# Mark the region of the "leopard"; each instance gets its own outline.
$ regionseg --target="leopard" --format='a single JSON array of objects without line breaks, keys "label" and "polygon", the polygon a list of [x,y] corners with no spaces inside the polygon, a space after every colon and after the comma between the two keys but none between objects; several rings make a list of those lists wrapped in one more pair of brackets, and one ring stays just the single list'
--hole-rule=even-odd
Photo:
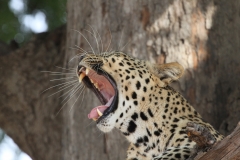
[{"label": "leopard", "polygon": [[112,51],[98,54],[90,53],[85,53],[79,57],[76,73],[80,84],[82,83],[93,92],[99,100],[101,104],[93,108],[88,115],[88,118],[94,120],[98,129],[105,133],[109,132],[116,128],[123,134],[130,143],[127,153],[127,160],[167,160],[177,160],[188,159],[193,153],[193,149],[196,144],[193,140],[188,137],[186,130],[188,123],[195,123],[208,129],[216,142],[222,140],[223,136],[208,123],[203,120],[201,116],[182,95],[170,86],[171,82],[178,80],[183,75],[184,71],[183,66],[176,62],[162,64],[152,63],[146,60],[141,60],[119,51]]}]

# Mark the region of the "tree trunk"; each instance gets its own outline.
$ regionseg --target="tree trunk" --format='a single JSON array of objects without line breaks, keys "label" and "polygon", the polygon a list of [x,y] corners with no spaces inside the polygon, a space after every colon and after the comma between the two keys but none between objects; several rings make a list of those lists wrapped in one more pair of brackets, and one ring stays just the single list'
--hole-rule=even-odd
[{"label": "tree trunk", "polygon": [[[41,72],[42,71],[55,71],[58,69],[54,66],[62,66],[63,64],[65,49],[65,26],[51,33],[46,33],[40,34],[32,38],[32,40],[26,45],[20,49],[13,51],[10,53],[2,55],[0,50],[0,127],[17,143],[20,148],[35,160],[40,160],[61,159],[62,142],[63,119],[61,114],[55,116],[61,106],[59,98],[60,94],[49,98],[50,92],[46,92],[42,93],[45,89],[58,84],[58,82],[49,83],[50,78],[49,73]],[[50,91],[54,94],[54,90]]]},{"label": "tree trunk", "polygon": [[[177,62],[183,65],[186,70],[184,76],[172,86],[181,92],[200,113],[204,119],[212,124],[224,134],[229,134],[234,128],[239,120],[240,110],[240,103],[239,99],[240,91],[238,84],[240,80],[240,58],[238,52],[240,48],[240,9],[240,0],[180,0],[146,1],[142,0],[134,1],[123,0],[109,1],[68,0],[68,17],[66,45],[64,34],[44,34],[21,49],[10,54],[0,57],[0,110],[0,125],[15,141],[26,152],[34,159],[61,159],[72,160],[79,159],[83,160],[108,159],[120,160],[125,159],[128,142],[117,131],[104,135],[96,128],[95,123],[87,119],[87,115],[93,107],[99,104],[97,98],[86,89],[82,97],[78,97],[80,93],[73,96],[65,105],[61,104],[62,97],[58,100],[59,94],[48,98],[49,92],[40,94],[44,89],[57,84],[57,82],[49,84],[49,78],[46,73],[40,73],[41,70],[59,71],[54,65],[66,67],[70,69],[76,67],[77,59],[71,60],[78,52],[69,48],[78,46],[88,51],[92,49],[81,33],[87,38],[95,52],[106,51],[111,40],[111,50],[120,50],[140,59],[147,59],[154,63]],[[93,35],[88,32],[93,32],[91,27],[95,29],[99,45],[99,50]],[[66,47],[66,54],[62,53]],[[103,42],[103,50],[100,43]],[[61,94],[67,94],[66,90]],[[57,91],[52,89],[52,93]],[[60,110],[59,115],[55,115]]]}]

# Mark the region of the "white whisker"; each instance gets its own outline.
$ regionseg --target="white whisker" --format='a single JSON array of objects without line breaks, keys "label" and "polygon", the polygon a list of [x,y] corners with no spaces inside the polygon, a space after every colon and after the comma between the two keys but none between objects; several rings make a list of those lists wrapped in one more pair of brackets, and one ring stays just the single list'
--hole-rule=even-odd
[{"label": "white whisker", "polygon": [[46,71],[40,71],[42,72],[54,74],[60,74],[58,75],[63,74],[76,74],[74,73],[70,73],[58,72]]},{"label": "white whisker", "polygon": [[72,77],[68,77],[55,79],[51,79],[50,81],[56,81],[61,80],[74,79],[72,78],[76,79],[76,76]]},{"label": "white whisker", "polygon": [[[61,103],[63,103],[69,96],[70,98],[73,93],[74,95],[75,89],[79,87],[79,84],[76,85],[75,83],[74,86],[68,91],[61,96],[59,97],[62,97],[66,95],[67,94],[68,94],[62,101]],[[81,85],[80,83],[80,87],[83,87]],[[70,92],[71,92],[71,93],[70,94]]]},{"label": "white whisker", "polygon": [[85,36],[80,32],[76,30],[73,30],[79,33],[86,41],[90,47],[93,53],[95,54],[95,53],[91,45]]},{"label": "white whisker", "polygon": [[100,40],[101,46],[101,52],[100,53],[104,52],[103,51],[103,44],[102,39],[98,31],[96,31]]},{"label": "white whisker", "polygon": [[[70,112],[77,101],[80,96],[82,92],[81,92],[76,99],[73,104],[70,108],[69,112]],[[82,88],[83,87],[81,87],[77,89],[77,91]]]},{"label": "white whisker", "polygon": [[92,26],[89,25],[90,28],[92,29],[93,33],[87,30],[86,31],[90,33],[95,39],[97,46],[98,52],[100,52],[98,40],[96,36],[95,30],[94,30]]},{"label": "white whisker", "polygon": [[121,49],[120,51],[124,51],[122,50],[128,45],[130,41],[128,41]]},{"label": "white whisker", "polygon": [[68,84],[68,86],[63,88],[56,92],[48,96],[49,97],[50,97],[66,89],[67,88],[68,88],[72,85],[69,86]]},{"label": "white whisker", "polygon": [[41,94],[47,91],[48,90],[59,86],[68,84],[79,80],[73,80],[75,81],[66,82],[56,85],[53,86],[48,88],[41,92]]},{"label": "white whisker", "polygon": [[75,68],[69,68],[69,69],[57,66],[54,66],[61,69],[72,71],[75,71]]},{"label": "white whisker", "polygon": [[[70,101],[73,96],[71,96],[62,106],[58,112],[57,112],[55,116],[57,116],[66,104]],[[77,90],[78,92],[78,89],[82,88],[80,86]]]},{"label": "white whisker", "polygon": [[122,29],[120,40],[118,46],[118,51],[121,51],[119,50],[120,48],[120,47],[122,39],[123,34],[123,30]]}]

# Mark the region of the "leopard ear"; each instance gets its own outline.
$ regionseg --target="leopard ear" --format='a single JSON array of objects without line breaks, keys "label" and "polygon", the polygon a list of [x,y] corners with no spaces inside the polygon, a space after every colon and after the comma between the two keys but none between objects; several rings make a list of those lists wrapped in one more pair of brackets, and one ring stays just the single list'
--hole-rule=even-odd
[{"label": "leopard ear", "polygon": [[148,64],[150,69],[154,74],[160,78],[160,80],[167,84],[171,83],[172,81],[177,80],[182,76],[184,72],[184,68],[180,64],[176,62],[171,62],[173,63],[161,64],[150,64],[150,63]]}]

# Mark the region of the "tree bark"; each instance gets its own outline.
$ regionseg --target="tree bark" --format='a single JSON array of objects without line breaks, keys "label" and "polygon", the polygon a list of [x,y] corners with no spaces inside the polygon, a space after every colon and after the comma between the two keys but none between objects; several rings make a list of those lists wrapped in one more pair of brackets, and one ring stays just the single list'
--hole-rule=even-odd
[{"label": "tree bark", "polygon": [[[68,11],[68,20],[66,38],[63,30],[50,34],[42,34],[22,48],[11,53],[0,57],[0,125],[14,140],[18,145],[34,159],[63,159],[72,160],[79,159],[83,160],[108,159],[120,160],[125,159],[128,143],[122,135],[117,131],[104,135],[96,127],[94,123],[87,119],[87,115],[93,107],[99,104],[96,97],[86,89],[82,97],[78,97],[80,93],[74,95],[65,105],[61,104],[63,97],[57,98],[63,94],[67,94],[67,90],[47,98],[51,94],[60,90],[53,90],[39,94],[44,90],[54,85],[58,85],[58,81],[49,82],[50,78],[47,73],[41,73],[42,70],[59,71],[55,66],[63,66],[69,69],[76,67],[77,58],[70,60],[80,52],[69,48],[78,46],[90,52],[91,48],[82,35],[78,31],[82,33],[88,40],[95,52],[106,51],[111,40],[110,50],[120,50],[140,59],[147,59],[154,63],[178,62],[183,65],[186,70],[184,75],[179,81],[174,83],[173,87],[181,92],[200,113],[204,119],[212,124],[224,134],[229,134],[234,128],[239,120],[240,110],[240,89],[238,84],[240,80],[240,60],[238,52],[240,48],[240,12],[240,0],[161,0],[146,1],[142,0],[135,1],[121,0],[112,1],[108,0],[97,1],[79,0],[69,0],[67,5]],[[91,27],[98,32],[96,37],[100,46],[98,50],[96,40],[89,32],[93,32]]]}]

